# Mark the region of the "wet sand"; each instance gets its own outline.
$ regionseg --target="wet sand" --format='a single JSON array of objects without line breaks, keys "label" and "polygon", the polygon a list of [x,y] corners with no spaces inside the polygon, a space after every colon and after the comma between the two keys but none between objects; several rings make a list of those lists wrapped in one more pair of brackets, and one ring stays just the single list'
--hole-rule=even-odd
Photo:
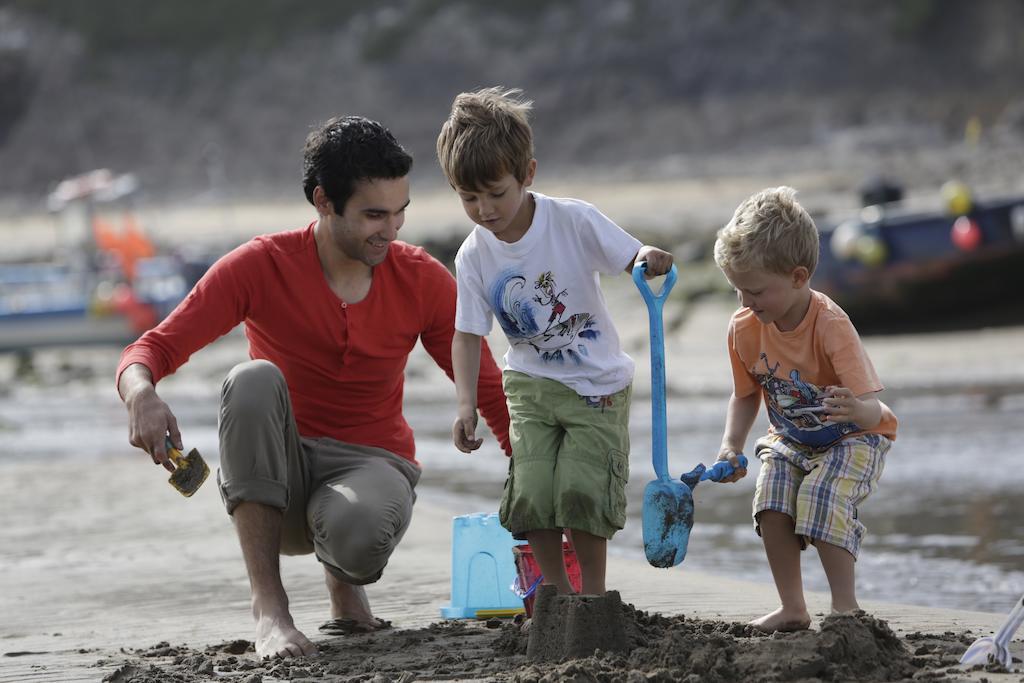
[{"label": "wet sand", "polygon": [[[316,633],[328,612],[320,567],[311,557],[284,558],[283,571],[297,625],[323,649],[321,658],[283,664],[254,662],[248,641],[252,636],[247,583],[233,532],[210,481],[191,500],[180,497],[153,466],[140,459],[108,458],[85,461],[7,463],[0,489],[0,505],[5,523],[0,532],[4,587],[0,597],[0,681],[101,680],[131,681],[220,680],[229,673],[237,680],[520,680],[622,680],[635,670],[655,677],[650,680],[701,680],[768,679],[852,680],[850,667],[879,647],[893,663],[854,676],[859,680],[888,680],[894,672],[962,678],[945,672],[968,642],[997,628],[1003,615],[865,602],[867,612],[888,623],[891,633],[871,620],[847,625],[855,634],[837,641],[858,643],[853,654],[826,643],[827,596],[810,595],[815,632],[794,638],[757,637],[739,623],[773,609],[776,598],[772,586],[690,572],[685,566],[665,571],[614,554],[609,561],[609,585],[620,592],[634,630],[631,653],[592,657],[573,664],[528,662],[515,626],[490,627],[482,622],[439,624],[439,608],[449,600],[451,511],[426,493],[420,498],[411,528],[380,581],[367,590],[377,615],[395,622],[395,630],[366,636],[328,637]],[[970,673],[971,679],[1019,680],[1022,674]],[[1011,648],[1020,656],[1019,640]],[[834,652],[822,661],[819,652]]]}]

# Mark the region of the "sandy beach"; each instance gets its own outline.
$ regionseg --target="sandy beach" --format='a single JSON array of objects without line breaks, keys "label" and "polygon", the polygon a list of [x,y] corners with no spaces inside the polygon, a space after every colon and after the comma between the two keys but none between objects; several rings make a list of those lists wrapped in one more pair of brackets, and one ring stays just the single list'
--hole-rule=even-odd
[{"label": "sandy beach", "polygon": [[[328,638],[316,632],[328,613],[321,569],[312,558],[283,558],[284,577],[297,625],[323,650],[318,660],[264,665],[252,659],[248,585],[234,534],[211,480],[191,499],[182,499],[146,458],[126,444],[126,418],[110,382],[119,349],[66,349],[38,354],[28,374],[13,355],[0,357],[0,610],[0,681],[186,681],[643,680],[1022,680],[1021,672],[961,671],[953,666],[970,641],[995,631],[1021,590],[1018,474],[989,478],[982,459],[1016,441],[1024,408],[1024,326],[864,339],[887,390],[885,396],[909,429],[887,471],[868,539],[881,539],[857,569],[866,594],[887,598],[861,600],[870,617],[826,626],[827,594],[810,593],[814,629],[796,638],[755,636],[741,624],[774,608],[777,600],[759,545],[743,518],[751,489],[700,489],[699,507],[707,516],[697,521],[687,562],[672,570],[657,570],[643,562],[636,517],[612,544],[608,584],[622,594],[632,653],[602,655],[570,664],[529,662],[518,625],[440,621],[440,609],[450,598],[452,516],[495,509],[504,466],[492,443],[480,452],[487,465],[460,479],[460,461],[446,440],[455,390],[419,348],[406,372],[406,404],[426,469],[412,526],[380,581],[367,590],[377,616],[394,621],[395,630],[371,635]],[[734,304],[726,298],[711,298],[666,308],[666,343],[673,459],[712,457],[731,386],[723,333]],[[216,462],[215,402],[221,377],[245,355],[244,339],[237,332],[212,345],[160,386],[184,426],[186,441]],[[603,288],[626,350],[635,360],[631,513],[649,476],[649,363],[646,313],[628,277],[618,277]],[[157,227],[182,239],[211,234],[215,223],[226,240],[302,223],[303,208],[291,207],[280,215],[260,211],[261,224],[244,214],[206,215],[211,224],[166,213]],[[426,232],[411,225],[403,237],[415,242],[445,231],[453,204],[428,195],[420,207],[436,227]],[[718,183],[715,206],[727,206],[750,188]],[[625,217],[642,213],[626,192],[609,211]],[[830,205],[828,181],[807,190]],[[813,552],[805,557],[806,580],[815,585]],[[497,357],[505,350],[498,330],[489,339]],[[710,214],[690,217],[695,225],[723,219]],[[917,523],[938,509],[946,511],[929,526]],[[1024,649],[1019,638],[1011,646],[1018,667]]]},{"label": "sandy beach", "polygon": [[[209,481],[192,499],[183,499],[146,463],[118,458],[85,463],[69,460],[55,468],[44,463],[7,464],[2,484],[4,577],[0,605],[0,681],[96,681],[223,680],[267,681],[288,680],[542,680],[560,680],[570,676],[556,664],[532,665],[522,653],[509,652],[517,626],[490,628],[483,621],[439,624],[439,608],[450,599],[451,510],[424,495],[418,503],[413,524],[381,580],[367,590],[378,616],[394,621],[395,631],[364,636],[326,637],[315,631],[327,615],[320,566],[311,558],[284,558],[283,571],[297,625],[313,637],[323,651],[319,658],[285,664],[257,664],[247,646],[253,630],[247,608],[248,590],[233,530]],[[608,580],[636,610],[686,616],[671,629],[662,624],[660,633],[687,634],[705,647],[720,640],[721,652],[762,653],[766,678],[777,663],[769,653],[779,639],[752,635],[737,624],[773,608],[775,599],[772,586],[691,572],[684,565],[672,570],[657,570],[638,560],[612,556]],[[984,672],[947,673],[967,643],[998,628],[1002,615],[866,602],[865,609],[886,622],[906,651],[907,670],[946,680],[1020,680],[1020,674]],[[574,680],[613,680],[630,666],[618,654],[584,660]],[[827,611],[827,596],[813,593],[809,600],[817,629]],[[656,680],[683,680],[651,661],[639,662],[637,670],[664,670]],[[804,680],[800,667],[786,665],[777,680]],[[821,647],[822,631],[815,630],[816,639],[792,650],[791,655]],[[868,643],[885,645],[886,634],[874,633]],[[695,665],[683,656],[676,673]],[[857,658],[848,652],[841,658],[848,665]],[[1019,658],[1019,640],[1012,648]]]},{"label": "sandy beach", "polygon": [[[0,480],[0,577],[0,681],[324,680],[339,681],[485,680],[893,680],[912,676],[938,680],[1022,680],[1020,672],[961,671],[953,666],[969,642],[998,628],[1006,614],[903,604],[898,601],[862,601],[871,618],[826,628],[827,594],[810,594],[814,630],[795,639],[754,635],[741,624],[774,608],[777,599],[771,583],[721,571],[694,571],[703,531],[698,523],[687,562],[672,570],[653,569],[638,556],[629,527],[613,545],[608,581],[627,605],[632,652],[587,658],[571,664],[529,662],[517,625],[476,622],[440,622],[440,607],[450,600],[452,515],[488,511],[487,497],[423,485],[411,528],[380,581],[367,589],[377,615],[394,622],[395,630],[366,636],[330,637],[316,633],[328,613],[320,567],[311,557],[283,558],[283,572],[297,625],[319,643],[322,657],[300,662],[261,664],[252,659],[248,587],[234,534],[211,479],[191,500],[180,497],[153,466],[125,443],[122,409],[108,384],[116,350],[81,351],[73,360],[98,367],[93,378],[77,383],[75,364],[67,355],[40,356],[34,385],[6,384],[4,429],[8,436]],[[956,394],[956,401],[1003,401],[1007,420],[1019,414],[1024,362],[1024,327],[867,340],[868,347],[900,406],[928,395]],[[732,305],[712,301],[689,309],[667,338],[671,364],[687,362],[694,370],[669,382],[672,395],[723,398],[729,392],[719,335]],[[219,377],[242,353],[241,339],[229,337],[206,350],[166,383],[165,392],[201,448],[215,458],[214,426],[206,413]],[[418,351],[408,369],[407,406],[420,425],[421,448],[443,431],[449,417],[435,402],[451,400],[451,385]],[[48,409],[60,392],[72,397],[52,423],[58,444],[80,442],[81,454],[63,453],[56,461],[23,454],[21,421]],[[627,345],[637,359],[637,409],[640,414],[650,388],[643,349],[644,313],[617,284],[608,291]],[[715,505],[716,489],[705,489],[699,506]],[[642,486],[650,474],[637,466],[630,481]],[[1010,646],[1018,665],[1023,649],[1019,638]],[[421,425],[444,422],[432,433]],[[844,650],[834,642],[861,644]],[[14,373],[7,358],[3,374]]]},{"label": "sandy beach", "polygon": [[[1024,193],[1024,3],[700,3],[695,1],[491,4],[432,0],[408,3],[152,3],[140,17],[127,3],[38,1],[0,4],[0,264],[105,262],[84,245],[139,225],[159,256],[202,266],[256,235],[299,229],[317,218],[299,187],[300,150],[309,126],[336,114],[363,114],[386,123],[416,158],[400,237],[449,263],[470,228],[466,214],[436,162],[437,131],[458,91],[495,84],[523,88],[532,108],[539,172],[534,190],[588,201],[644,242],[675,253],[680,280],[665,309],[669,468],[675,475],[711,463],[720,445],[732,383],[725,327],[737,304],[709,253],[715,231],[758,189],[790,184],[824,234],[861,216],[862,237],[889,232],[876,223],[875,188],[903,198],[884,207],[895,219],[912,213],[960,218],[949,236],[961,251],[993,237],[979,210]],[[1024,626],[1010,643],[1010,668],[993,665],[964,670],[958,658],[978,638],[992,636],[1024,593],[1024,309],[1012,297],[1016,290],[991,270],[960,287],[969,303],[957,305],[931,290],[928,320],[863,337],[885,390],[881,397],[900,419],[878,490],[856,510],[868,531],[856,566],[856,590],[864,612],[832,616],[826,578],[815,550],[803,553],[800,566],[813,624],[801,633],[761,634],[746,624],[779,606],[761,541],[751,525],[751,499],[761,462],[736,484],[700,484],[686,562],[672,569],[656,569],[644,560],[640,514],[644,486],[653,476],[648,312],[628,275],[601,279],[622,347],[634,360],[626,524],[609,545],[607,619],[589,631],[615,635],[612,646],[559,657],[559,639],[594,625],[567,627],[593,600],[566,598],[563,627],[524,619],[443,620],[441,608],[452,602],[452,522],[459,515],[496,511],[508,465],[491,434],[471,457],[450,443],[455,389],[420,346],[405,368],[405,415],[423,468],[412,524],[378,582],[365,588],[374,614],[394,627],[370,634],[327,635],[317,630],[330,617],[322,567],[313,556],[282,558],[282,575],[297,628],[316,642],[317,657],[260,661],[254,651],[250,588],[231,518],[225,514],[213,474],[192,498],[184,498],[167,481],[167,473],[128,443],[126,411],[113,386],[120,346],[87,346],[81,332],[63,334],[74,345],[0,354],[0,683],[411,683],[413,681],[684,683],[858,681],[1024,682]],[[217,413],[222,378],[247,355],[247,344],[239,328],[197,353],[157,387],[181,426],[185,448],[198,448],[214,470],[219,463]],[[107,167],[119,179],[105,196],[75,183],[59,183]],[[32,328],[20,314],[50,284],[32,284],[10,309],[22,340]],[[60,287],[90,294],[90,308],[110,308],[105,264],[102,282]],[[888,240],[890,261],[930,245]],[[499,360],[507,345],[498,325],[487,340]],[[1005,307],[998,321],[970,308],[988,302]],[[746,448],[768,427],[763,410]],[[1007,298],[970,285],[998,283]],[[848,260],[846,239],[826,245]],[[870,267],[877,239],[858,258]]]}]

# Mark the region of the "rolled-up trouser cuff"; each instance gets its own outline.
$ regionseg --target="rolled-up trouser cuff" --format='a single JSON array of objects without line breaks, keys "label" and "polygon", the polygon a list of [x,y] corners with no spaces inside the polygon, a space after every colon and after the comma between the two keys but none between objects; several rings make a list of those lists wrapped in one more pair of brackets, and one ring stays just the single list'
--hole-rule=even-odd
[{"label": "rolled-up trouser cuff", "polygon": [[355,577],[348,574],[339,568],[325,561],[318,554],[317,558],[331,574],[343,582],[353,585],[368,585],[376,582],[383,576],[383,568],[370,577]]},{"label": "rolled-up trouser cuff", "polygon": [[221,472],[217,471],[217,477],[221,498],[229,515],[233,513],[236,507],[243,502],[251,502],[265,505],[282,511],[287,508],[288,500],[288,494],[287,487],[279,481],[264,479],[249,479],[238,481],[222,481]]}]

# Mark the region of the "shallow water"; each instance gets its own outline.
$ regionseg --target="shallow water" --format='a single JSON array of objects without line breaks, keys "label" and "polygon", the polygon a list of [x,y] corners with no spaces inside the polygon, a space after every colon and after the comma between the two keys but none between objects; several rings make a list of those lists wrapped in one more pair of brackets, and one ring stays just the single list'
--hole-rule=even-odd
[{"label": "shallow water", "polygon": [[[905,399],[891,404],[901,420],[900,436],[889,455],[879,491],[861,506],[861,518],[869,530],[857,569],[860,598],[1005,613],[1024,590],[1024,472],[1018,455],[1024,436],[1024,396],[1009,396],[994,406],[968,397],[951,396],[933,400]],[[80,350],[42,357],[31,373],[15,380],[12,360],[0,367],[0,477],[4,463],[22,459],[49,459],[59,468],[61,459],[123,455],[127,464],[147,457],[127,445],[126,414],[111,385],[116,351]],[[408,403],[407,415],[417,434],[418,458],[425,467],[420,496],[443,501],[459,512],[495,511],[507,464],[488,433],[484,448],[470,456],[453,449],[448,435],[453,403],[444,399]],[[731,486],[704,482],[695,492],[696,521],[685,562],[674,571],[702,571],[768,583],[771,579],[761,544],[750,524],[750,505],[756,473],[756,462],[745,480]],[[190,371],[163,383],[160,393],[171,403],[186,434],[186,447],[198,447],[212,464],[217,461],[216,404],[220,380],[237,354],[226,360],[214,352]],[[670,399],[668,408],[670,468],[680,473],[713,460],[721,437],[725,400]],[[644,485],[652,478],[649,401],[637,396],[633,407],[629,523],[611,544],[611,552],[643,557],[639,516]],[[803,555],[805,585],[811,590],[828,590],[813,548]]]},{"label": "shallow water", "polygon": [[[1024,470],[1014,452],[1024,436],[1024,405],[1006,398],[1002,407],[973,406],[964,397],[951,397],[942,402],[904,401],[893,406],[902,420],[899,437],[889,454],[879,490],[860,507],[861,519],[868,530],[857,567],[859,596],[863,599],[1006,613],[1024,591]],[[750,510],[758,464],[754,462],[746,479],[732,485],[703,482],[695,491],[695,524],[684,563],[674,571],[692,570],[768,582],[772,581],[759,537],[753,532]],[[420,459],[429,465],[424,483],[457,491],[465,511],[496,509],[505,464],[496,449],[471,457],[451,453],[442,434],[418,432]],[[724,403],[676,399],[668,402],[670,468],[681,473],[702,462],[713,462],[720,441]],[[613,552],[643,556],[639,515],[644,484],[655,477],[650,462],[649,407],[642,398],[633,407],[628,527],[612,541]],[[804,585],[811,590],[827,591],[828,585],[813,548],[803,554]],[[760,420],[754,430],[764,430],[767,424]]]}]

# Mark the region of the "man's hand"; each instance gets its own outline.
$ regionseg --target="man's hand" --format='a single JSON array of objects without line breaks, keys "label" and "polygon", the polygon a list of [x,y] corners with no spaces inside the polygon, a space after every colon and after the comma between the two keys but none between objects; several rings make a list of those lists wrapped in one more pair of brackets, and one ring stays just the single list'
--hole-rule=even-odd
[{"label": "man's hand", "polygon": [[168,434],[175,448],[181,450],[183,446],[176,419],[169,407],[157,394],[148,369],[138,364],[133,364],[123,372],[119,387],[129,414],[129,441],[132,445],[149,453],[153,462],[172,472],[176,469],[168,458],[165,443]]},{"label": "man's hand", "polygon": [[728,483],[737,481],[747,475],[747,468],[741,467],[738,458],[739,452],[728,446],[723,445],[717,457],[717,461],[728,461],[733,466],[734,471],[731,475],[720,480],[720,483]]},{"label": "man's hand", "polygon": [[638,252],[633,264],[627,270],[631,272],[633,267],[641,262],[646,261],[647,265],[645,276],[648,279],[666,274],[671,268],[673,264],[673,255],[670,253],[649,245],[644,245]]},{"label": "man's hand", "polygon": [[468,406],[464,407],[460,406],[452,431],[453,441],[457,449],[464,453],[469,453],[477,449],[482,445],[483,439],[475,436],[478,419],[477,408]]},{"label": "man's hand", "polygon": [[824,416],[829,422],[846,423],[852,423],[863,429],[870,429],[878,425],[881,420],[881,406],[874,393],[856,397],[851,390],[845,387],[833,386],[826,388],[826,398],[821,402],[826,411]]}]

